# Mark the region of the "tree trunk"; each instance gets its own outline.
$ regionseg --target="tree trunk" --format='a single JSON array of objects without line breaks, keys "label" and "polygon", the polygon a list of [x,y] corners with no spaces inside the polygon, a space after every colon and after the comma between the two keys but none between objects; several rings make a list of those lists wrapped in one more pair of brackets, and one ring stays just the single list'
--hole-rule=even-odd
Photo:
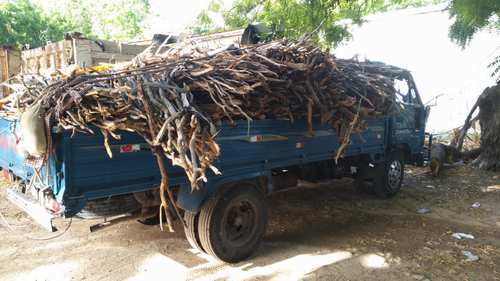
[{"label": "tree trunk", "polygon": [[481,95],[478,100],[479,108],[480,110],[478,115],[481,128],[481,153],[477,159],[473,161],[479,168],[487,170],[500,170],[500,84],[486,89]]},{"label": "tree trunk", "polygon": [[470,127],[476,118],[475,117],[472,121],[471,119],[479,104],[480,99],[479,98],[476,102],[468,115],[462,128],[459,136],[455,143],[452,142],[452,145],[456,147],[458,152],[461,152],[465,138]]}]

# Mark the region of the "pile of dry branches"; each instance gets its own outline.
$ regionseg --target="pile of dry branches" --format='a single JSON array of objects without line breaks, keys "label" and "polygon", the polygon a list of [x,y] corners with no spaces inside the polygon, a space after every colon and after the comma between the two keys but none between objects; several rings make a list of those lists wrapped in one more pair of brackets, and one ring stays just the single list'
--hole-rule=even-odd
[{"label": "pile of dry branches", "polygon": [[161,160],[165,155],[174,164],[184,169],[193,189],[198,189],[200,181],[207,181],[206,172],[210,168],[216,175],[220,172],[211,164],[219,155],[219,148],[215,140],[218,125],[223,121],[233,122],[238,119],[286,119],[292,121],[299,119],[307,119],[312,134],[312,119],[317,118],[335,128],[342,143],[335,158],[340,157],[348,144],[352,133],[363,131],[367,117],[386,114],[395,108],[393,79],[399,76],[403,70],[385,65],[359,62],[352,60],[340,60],[303,40],[298,42],[282,41],[244,47],[232,47],[209,54],[200,52],[195,48],[168,48],[165,52],[149,49],[149,55],[141,55],[134,62],[122,67],[104,71],[79,70],[68,76],[61,75],[57,78],[49,81],[35,76],[20,76],[16,93],[0,106],[0,117],[15,118],[28,107],[39,101],[46,110],[46,128],[57,127],[75,132],[95,133],[95,127],[104,134],[106,148],[111,157],[108,141],[109,136],[120,140],[120,131],[130,131],[142,136]]}]

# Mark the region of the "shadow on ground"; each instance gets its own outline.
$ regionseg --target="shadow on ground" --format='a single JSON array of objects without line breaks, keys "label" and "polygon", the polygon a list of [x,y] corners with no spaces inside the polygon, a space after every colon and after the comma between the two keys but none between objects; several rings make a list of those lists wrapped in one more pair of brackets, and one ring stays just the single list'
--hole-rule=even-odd
[{"label": "shadow on ground", "polygon": [[[177,224],[175,233],[160,232],[157,226],[145,226],[132,221],[94,233],[89,233],[88,228],[94,222],[75,220],[68,233],[57,239],[42,241],[32,239],[47,237],[47,233],[33,225],[28,218],[0,197],[0,211],[12,226],[14,233],[1,225],[0,280],[271,280],[498,280],[497,264],[500,260],[500,189],[488,188],[500,184],[497,174],[481,172],[465,166],[446,170],[441,178],[430,178],[423,169],[409,168],[404,191],[392,200],[379,200],[353,190],[350,180],[337,180],[314,187],[297,189],[273,195],[268,200],[271,207],[268,231],[258,251],[248,261],[232,265],[224,264],[191,249],[184,238],[182,228]],[[474,233],[474,240],[456,240],[450,236],[455,232]],[[467,262],[462,253],[466,250],[478,255],[479,261]],[[431,213],[419,214],[415,211],[423,207],[429,208]],[[470,208],[474,202],[481,202],[481,208]]]}]

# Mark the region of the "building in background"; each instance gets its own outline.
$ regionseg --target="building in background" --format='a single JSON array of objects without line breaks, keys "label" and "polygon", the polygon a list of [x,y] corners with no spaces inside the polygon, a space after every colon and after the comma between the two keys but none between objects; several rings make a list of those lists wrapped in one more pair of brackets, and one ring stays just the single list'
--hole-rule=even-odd
[{"label": "building in background", "polygon": [[66,39],[58,42],[48,44],[41,47],[22,51],[21,55],[22,59],[22,73],[52,73],[57,69],[63,68],[73,64],[84,67],[98,65],[102,63],[116,63],[128,61],[144,50],[150,44],[146,42],[130,43],[102,40],[96,40],[79,37],[67,37]]},{"label": "building in background", "polygon": [[[19,72],[21,68],[21,53],[19,50],[9,47],[0,47],[0,82],[5,81]],[[0,85],[0,98],[5,96],[9,94],[10,90],[9,88]]]}]

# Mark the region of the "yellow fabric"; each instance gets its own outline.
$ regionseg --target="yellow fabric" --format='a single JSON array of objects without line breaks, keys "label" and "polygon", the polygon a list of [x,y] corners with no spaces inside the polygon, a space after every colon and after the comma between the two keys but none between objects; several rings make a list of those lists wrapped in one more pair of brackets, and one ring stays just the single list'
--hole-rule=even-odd
[{"label": "yellow fabric", "polygon": [[99,73],[107,71],[113,68],[109,65],[99,65],[97,66],[81,68],[77,68],[74,73],[76,75],[80,75],[87,74],[95,72]]}]

